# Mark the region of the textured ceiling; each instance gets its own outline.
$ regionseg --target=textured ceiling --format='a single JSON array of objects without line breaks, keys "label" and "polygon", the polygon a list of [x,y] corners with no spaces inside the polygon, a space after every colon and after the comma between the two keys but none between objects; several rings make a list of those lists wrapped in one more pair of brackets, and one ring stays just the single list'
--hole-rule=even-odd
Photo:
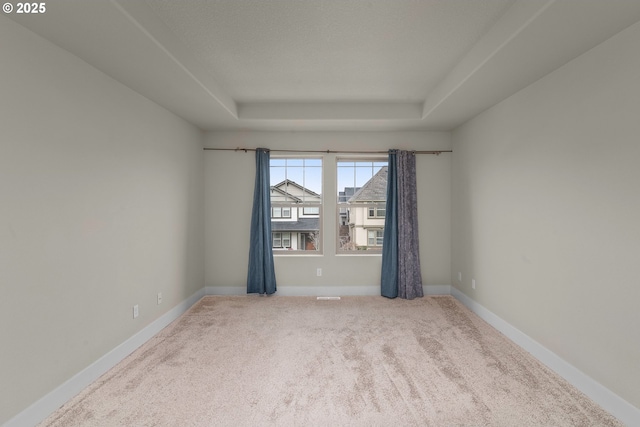
[{"label": "textured ceiling", "polygon": [[209,68],[231,96],[238,101],[315,101],[319,100],[378,101],[423,101],[429,92],[506,10],[513,0],[472,1],[466,0],[393,0],[346,1],[342,0],[304,1],[296,0],[201,1],[177,2],[173,0],[146,0],[147,5],[154,10],[171,31]]},{"label": "textured ceiling", "polygon": [[3,14],[0,19],[12,19],[70,52],[111,77],[204,130],[238,129],[245,130],[450,130],[459,125],[640,20],[640,0],[181,0],[47,0],[46,15]]}]

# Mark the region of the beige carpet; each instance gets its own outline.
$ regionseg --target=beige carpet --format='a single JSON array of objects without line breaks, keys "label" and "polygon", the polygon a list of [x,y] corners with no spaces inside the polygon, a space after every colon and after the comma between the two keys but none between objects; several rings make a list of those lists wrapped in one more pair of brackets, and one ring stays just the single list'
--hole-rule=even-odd
[{"label": "beige carpet", "polygon": [[378,297],[344,297],[338,301],[321,301],[305,297],[243,297],[204,297],[185,314],[43,422],[44,426],[487,426],[617,426],[622,425],[576,389],[557,376],[464,307],[452,297],[427,297],[411,301]]}]

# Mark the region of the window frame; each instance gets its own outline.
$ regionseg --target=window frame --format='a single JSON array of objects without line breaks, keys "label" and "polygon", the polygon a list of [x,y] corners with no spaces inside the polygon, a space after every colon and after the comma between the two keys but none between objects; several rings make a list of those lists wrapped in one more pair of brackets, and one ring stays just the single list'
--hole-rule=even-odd
[{"label": "window frame", "polygon": [[[313,206],[307,205],[302,207],[302,216],[307,216],[318,215],[320,214],[320,210],[318,206]],[[318,212],[312,212],[308,213],[307,210],[308,209],[318,210]]]},{"label": "window frame", "polygon": [[[386,213],[386,206],[384,207],[380,207],[379,203],[375,205],[373,205],[368,207],[368,218],[371,219],[381,219],[385,218]],[[379,215],[378,212],[380,211],[384,211],[385,213],[384,215]],[[373,216],[371,213],[373,210]],[[386,205],[386,200],[385,203]]]},{"label": "window frame", "polygon": [[[272,166],[270,161],[270,173],[272,167],[297,168],[313,168],[319,170],[319,178],[316,172],[312,173],[314,182],[318,178],[320,187],[320,193],[306,187],[307,184],[304,179],[302,183],[292,180],[296,184],[308,191],[314,194],[313,198],[318,200],[310,201],[304,200],[305,196],[301,199],[294,200],[295,196],[291,193],[292,199],[285,201],[271,201],[271,208],[289,209],[290,216],[286,217],[271,218],[272,224],[282,222],[289,220],[298,220],[302,218],[318,218],[318,230],[306,230],[276,231],[280,233],[289,233],[289,245],[286,250],[274,250],[274,256],[289,256],[293,255],[304,256],[323,256],[323,232],[324,178],[324,170],[326,161],[323,156],[315,155],[292,154],[290,155],[272,155],[270,160],[303,160],[303,165],[283,166],[278,165]],[[310,207],[318,209],[318,213],[304,215],[304,209]],[[318,160],[320,164],[317,166],[312,165],[308,166],[304,164],[304,160]],[[313,245],[317,248],[314,250],[307,250],[306,245],[309,238],[313,241]],[[273,182],[269,185],[272,187],[283,181]],[[295,238],[297,248],[293,250],[293,242]],[[285,170],[285,179],[289,179],[288,172]],[[302,248],[298,247],[303,240]],[[303,175],[306,177],[306,170]]]},{"label": "window frame", "polygon": [[[368,246],[381,247],[383,246],[384,233],[384,229],[378,228],[367,228],[367,242]],[[373,236],[374,242],[372,245],[370,242],[371,240],[370,233],[374,232],[377,233]],[[378,243],[378,239],[379,239],[383,242],[382,243]]]},{"label": "window frame", "polygon": [[[272,232],[272,248],[277,249],[282,249],[291,248],[291,232],[277,231],[276,232]],[[281,235],[278,237],[280,244],[281,245],[275,245],[276,239],[276,235]],[[287,246],[285,243],[285,235],[288,235],[288,239],[289,243]]]},{"label": "window frame", "polygon": [[[282,246],[282,233],[280,232],[272,232],[272,248],[281,248]],[[276,244],[276,239],[278,239],[279,244]]]},{"label": "window frame", "polygon": [[[274,219],[274,218],[279,219],[283,219],[291,218],[291,208],[288,206],[282,206],[278,205],[276,206],[272,206],[271,209],[271,218]],[[276,208],[280,210],[280,215],[275,215]],[[288,216],[284,214],[285,209],[287,209],[289,213]]]},{"label": "window frame", "polygon": [[[388,167],[388,155],[345,155],[336,157],[336,193],[336,215],[335,219],[336,229],[336,239],[335,246],[337,255],[373,255],[382,256],[382,245],[378,245],[376,240],[376,245],[369,245],[369,230],[380,230],[383,237],[384,223],[365,224],[366,220],[377,221],[385,221],[386,214],[386,193],[384,201],[364,201],[358,204],[350,204],[345,201],[340,202],[341,198],[349,198],[345,195],[341,197],[340,192],[345,192],[344,188],[339,188],[340,184],[340,163],[354,163],[354,187],[347,188],[356,188],[357,162],[370,162],[372,166],[372,177],[380,170],[374,170],[378,167]],[[365,232],[365,245],[357,245],[357,236],[354,242],[349,241],[359,232],[353,228],[358,228]],[[349,229],[349,236],[343,235],[344,231],[342,223],[345,218]],[[361,216],[363,224],[357,225],[359,219],[354,217],[359,214],[354,209],[363,209]],[[372,207],[376,216],[370,218],[369,211]],[[385,216],[377,216],[378,209],[384,211]],[[350,249],[344,249],[346,244]],[[383,164],[385,165],[376,165],[376,163]]]}]

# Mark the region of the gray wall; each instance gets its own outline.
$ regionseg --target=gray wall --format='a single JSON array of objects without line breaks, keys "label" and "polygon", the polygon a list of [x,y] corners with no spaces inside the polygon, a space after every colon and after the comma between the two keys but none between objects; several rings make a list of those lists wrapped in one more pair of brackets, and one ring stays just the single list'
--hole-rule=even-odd
[{"label": "gray wall", "polygon": [[[640,334],[640,281],[638,271],[640,264],[640,85],[638,81],[640,66],[640,23],[631,27],[482,114],[453,132],[452,277],[457,288],[635,406],[640,408]],[[470,288],[473,277],[477,282],[476,290]],[[458,272],[462,272],[462,282],[457,282]]]},{"label": "gray wall", "polygon": [[[640,284],[636,270],[640,262],[640,168],[636,167],[640,156],[640,88],[638,84],[640,24],[632,27],[452,132],[211,132],[203,136],[199,130],[1,15],[2,59],[0,63],[0,382],[0,425],[205,286],[218,290],[243,292],[245,287],[254,163],[253,153],[202,152],[202,140],[210,147],[256,147],[346,150],[402,148],[409,149],[454,149],[453,155],[418,156],[421,255],[425,285],[453,285],[634,405],[640,408],[640,342],[634,334],[640,322]],[[279,285],[292,289],[306,287],[352,292],[379,284],[380,256],[336,256],[334,222],[326,220],[323,256],[276,257]],[[325,215],[335,215],[335,154],[325,154]],[[132,305],[140,304],[140,318],[131,319]],[[156,305],[156,292],[163,292],[164,304]],[[314,275],[317,267],[323,268],[323,277]],[[477,279],[477,289],[471,290],[471,278]]]},{"label": "gray wall", "polygon": [[[0,191],[0,424],[5,422],[199,290],[204,285],[203,198],[204,190],[202,144],[203,136],[199,130],[64,51],[8,19],[0,16],[2,55],[0,67]],[[140,317],[132,319],[132,305],[139,304]],[[156,292],[163,292],[163,305],[156,305]]]},{"label": "gray wall", "polygon": [[[249,229],[255,173],[255,153],[207,151],[205,155],[206,203],[206,284],[211,292],[230,292],[226,287],[232,287],[232,292],[246,292],[246,276],[249,247]],[[336,154],[324,154],[324,254],[320,256],[275,256],[276,275],[279,287],[296,287],[303,286],[312,288],[312,294],[329,293],[339,294],[367,292],[364,287],[379,286],[381,262],[380,255],[336,255],[336,225],[333,219],[336,215]],[[426,150],[450,149],[450,136],[448,132],[211,132],[206,135],[205,146],[218,148],[261,147],[277,149],[366,150],[387,150],[391,148]],[[417,156],[420,246],[424,285],[450,285],[450,174],[451,154]],[[323,268],[323,277],[316,277],[316,268]]]}]

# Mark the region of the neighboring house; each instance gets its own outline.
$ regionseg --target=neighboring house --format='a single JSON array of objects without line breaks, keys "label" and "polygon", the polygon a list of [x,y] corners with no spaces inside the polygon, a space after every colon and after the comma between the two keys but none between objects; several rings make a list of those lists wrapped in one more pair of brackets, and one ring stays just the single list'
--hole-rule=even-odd
[{"label": "neighboring house", "polygon": [[[345,187],[343,191],[339,192],[338,203],[345,203],[362,187]],[[340,220],[339,223],[340,226],[348,226],[348,208],[341,207],[339,211]]]},{"label": "neighboring house", "polygon": [[272,246],[274,250],[317,250],[320,227],[320,205],[322,200],[320,195],[290,180],[287,179],[271,187],[271,206]]},{"label": "neighboring house", "polygon": [[[354,245],[350,245],[351,240],[349,228],[349,210],[345,207],[340,207],[338,213],[338,233],[339,241],[338,239],[339,249],[345,250]],[[347,203],[350,197],[354,195],[362,187],[345,187],[344,190],[338,193],[338,203],[341,204]]]},{"label": "neighboring house", "polygon": [[349,240],[351,245],[351,249],[380,249],[383,243],[383,234],[386,210],[385,210],[387,186],[387,167],[382,167],[377,173],[350,197],[347,200],[348,206],[346,216],[349,228]]}]

